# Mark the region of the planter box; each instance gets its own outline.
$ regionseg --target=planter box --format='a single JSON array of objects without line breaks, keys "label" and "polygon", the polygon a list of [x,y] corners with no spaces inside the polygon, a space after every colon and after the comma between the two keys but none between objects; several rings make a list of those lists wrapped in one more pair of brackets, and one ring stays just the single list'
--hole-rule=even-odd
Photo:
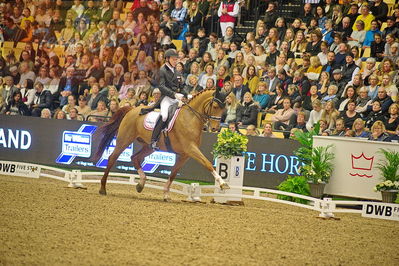
[{"label": "planter box", "polygon": [[[216,158],[216,171],[222,178],[230,187],[243,187],[244,164],[245,160],[244,156],[234,156],[233,158],[227,159],[220,157]],[[218,203],[222,203],[235,202],[242,201],[242,197],[215,197],[214,200]],[[235,195],[242,195],[242,190],[238,188],[231,188],[225,191],[221,191],[219,188],[215,188],[215,193],[221,193]],[[215,184],[218,186],[220,184]]]}]

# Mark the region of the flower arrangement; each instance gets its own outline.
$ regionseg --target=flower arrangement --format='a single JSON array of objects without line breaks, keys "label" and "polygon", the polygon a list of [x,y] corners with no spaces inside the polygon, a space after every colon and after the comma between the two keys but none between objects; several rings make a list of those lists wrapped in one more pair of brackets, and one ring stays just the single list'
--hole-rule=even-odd
[{"label": "flower arrangement", "polygon": [[376,185],[374,189],[375,191],[398,190],[399,188],[399,173],[398,175],[399,167],[399,152],[390,150],[380,149],[379,153],[383,155],[384,159],[379,160],[377,167],[381,175],[382,182]]},{"label": "flower arrangement", "polygon": [[216,157],[222,157],[228,159],[234,156],[242,156],[247,150],[248,138],[245,136],[230,130],[224,130],[218,134],[217,138],[217,142],[213,146],[213,151],[212,153],[216,159]]},{"label": "flower arrangement", "polygon": [[375,186],[374,189],[375,192],[380,191],[395,190],[399,190],[399,181],[396,181],[392,182],[391,180],[387,180],[385,181],[380,183]]}]

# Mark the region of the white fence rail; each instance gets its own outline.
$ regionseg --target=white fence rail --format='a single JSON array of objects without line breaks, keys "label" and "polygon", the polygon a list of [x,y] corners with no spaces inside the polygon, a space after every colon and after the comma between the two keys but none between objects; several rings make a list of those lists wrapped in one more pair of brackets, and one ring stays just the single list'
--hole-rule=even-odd
[{"label": "white fence rail", "polygon": [[[312,210],[319,212],[319,217],[326,218],[330,218],[334,217],[334,213],[358,213],[363,214],[362,210],[350,208],[337,208],[337,205],[344,206],[356,206],[361,205],[363,210],[366,205],[375,204],[382,204],[378,202],[358,201],[334,201],[330,198],[319,199],[311,197],[283,191],[253,187],[237,187],[231,186],[231,188],[241,189],[243,195],[224,194],[224,192],[213,185],[201,185],[197,183],[186,184],[179,182],[173,182],[173,187],[170,191],[187,197],[187,201],[201,201],[201,197],[239,197],[249,199],[261,200],[280,203]],[[74,187],[76,188],[83,187],[83,183],[100,183],[100,177],[104,172],[83,172],[79,170],[74,170],[70,171],[62,169],[41,165],[33,164],[28,164],[32,167],[36,168],[39,172],[39,177],[45,177],[67,182],[69,187]],[[132,174],[118,173],[110,172],[108,183],[130,185],[135,186],[140,178],[137,174]],[[146,187],[159,190],[163,190],[163,185],[167,179],[147,176],[147,180],[152,182],[146,184]],[[307,200],[309,204],[305,204],[283,200],[273,197],[268,196],[268,194],[289,196],[302,199]],[[3,165],[5,163],[18,165],[18,162],[8,162],[0,161]],[[392,208],[397,209],[399,214],[399,205],[395,204]],[[0,174],[9,174],[0,170]],[[120,178],[119,180],[114,180],[115,177]],[[20,176],[24,177],[27,175],[21,174]],[[398,216],[395,220],[399,220],[399,215]],[[18,175],[16,172],[12,175]]]}]

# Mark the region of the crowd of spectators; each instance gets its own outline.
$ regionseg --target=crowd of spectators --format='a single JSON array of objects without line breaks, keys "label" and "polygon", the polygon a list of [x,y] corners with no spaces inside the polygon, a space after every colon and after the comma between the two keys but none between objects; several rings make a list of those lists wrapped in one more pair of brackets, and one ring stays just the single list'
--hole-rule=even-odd
[{"label": "crowd of spectators", "polygon": [[[0,42],[14,42],[15,48],[0,56],[0,111],[8,115],[28,115],[59,119],[85,120],[89,117],[96,122],[110,116],[123,106],[153,105],[159,98],[159,69],[164,63],[164,50],[177,47],[179,56],[175,72],[179,79],[181,93],[193,95],[204,89],[219,88],[226,96],[226,108],[222,122],[236,127],[246,127],[248,135],[259,135],[259,120],[265,121],[262,136],[273,137],[273,129],[288,132],[311,130],[317,122],[321,124],[320,135],[359,137],[386,141],[399,138],[398,76],[399,58],[399,7],[389,8],[382,0],[350,2],[346,0],[309,1],[304,1],[303,10],[292,22],[278,16],[278,5],[270,1],[253,31],[241,37],[234,29],[242,7],[249,6],[244,1],[194,0],[155,1],[137,0],[128,4],[122,1],[15,0],[2,2],[0,6]],[[19,43],[24,43],[21,53],[16,53]]]}]

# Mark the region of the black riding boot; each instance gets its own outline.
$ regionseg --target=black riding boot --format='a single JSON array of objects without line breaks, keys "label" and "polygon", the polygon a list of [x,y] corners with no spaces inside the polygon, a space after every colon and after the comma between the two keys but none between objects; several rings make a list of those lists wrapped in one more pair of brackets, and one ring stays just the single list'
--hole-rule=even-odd
[{"label": "black riding boot", "polygon": [[151,140],[151,148],[154,150],[159,150],[159,148],[157,145],[157,143],[159,139],[160,135],[164,125],[164,123],[162,119],[162,117],[159,117],[153,130]]}]

